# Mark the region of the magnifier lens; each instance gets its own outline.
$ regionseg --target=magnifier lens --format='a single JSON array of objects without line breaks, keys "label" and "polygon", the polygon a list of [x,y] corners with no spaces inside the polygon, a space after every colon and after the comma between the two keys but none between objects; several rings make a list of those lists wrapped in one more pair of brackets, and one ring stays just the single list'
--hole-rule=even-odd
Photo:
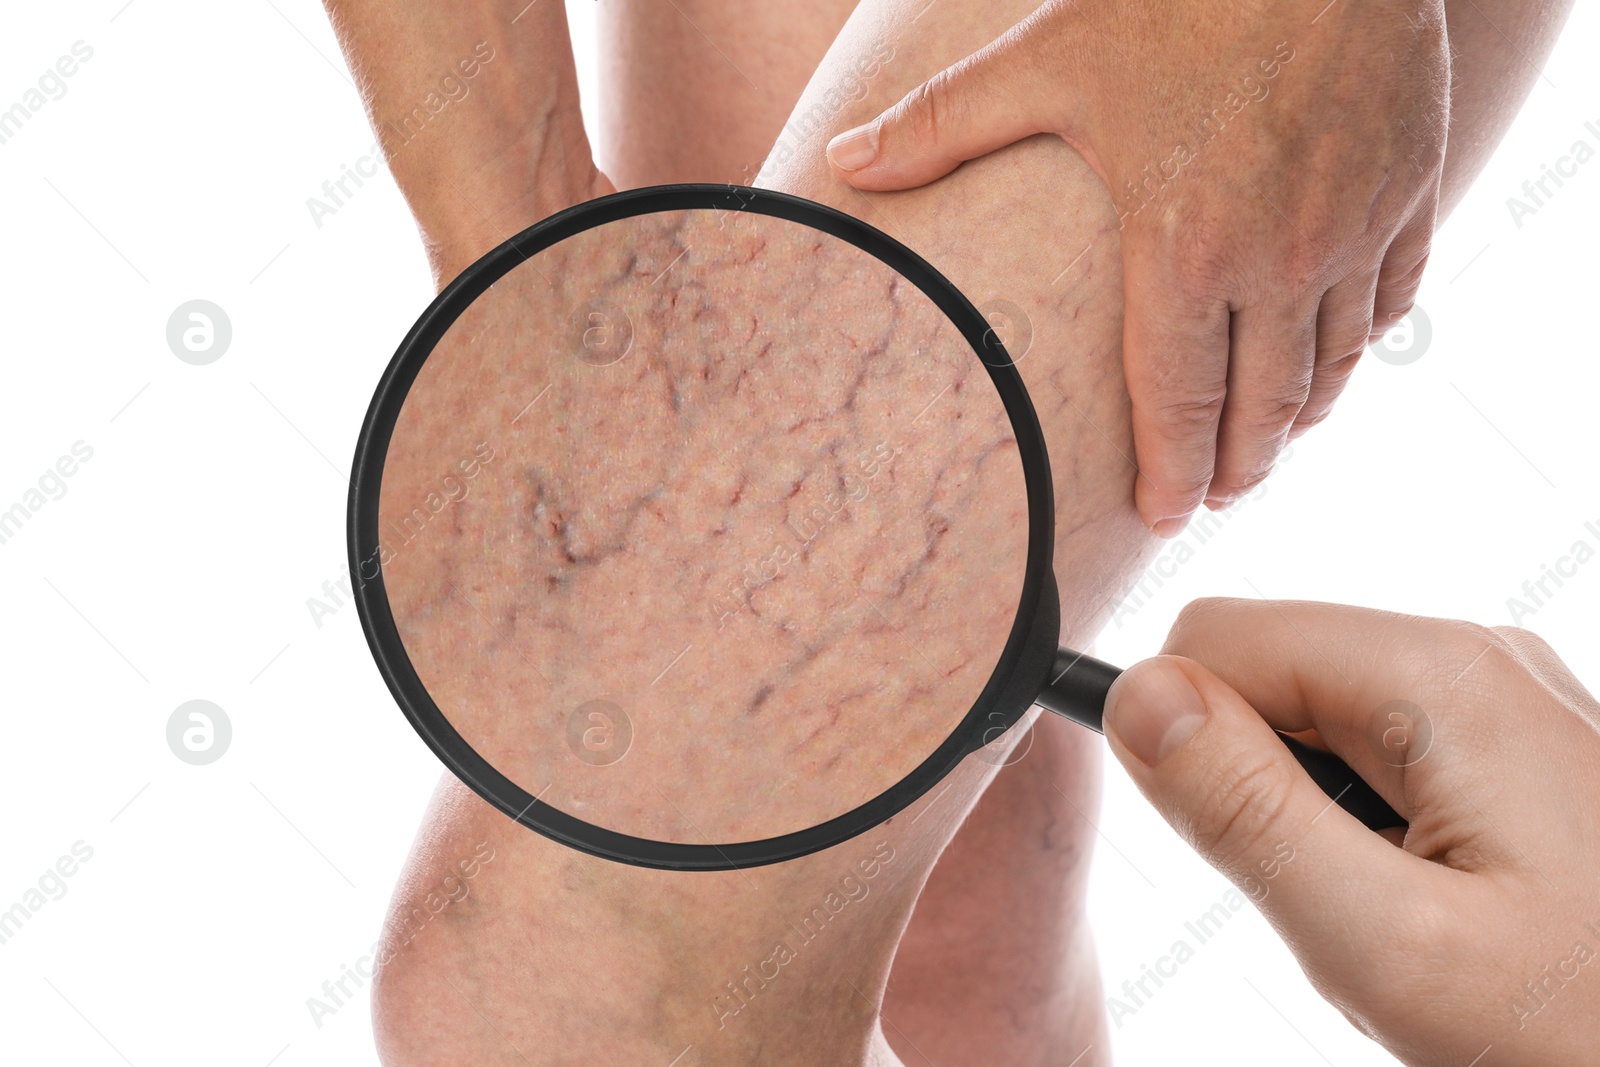
[{"label": "magnifier lens", "polygon": [[405,654],[438,709],[474,751],[532,797],[580,820],[630,836],[691,845],[758,840],[803,830],[853,810],[903,780],[954,732],[993,675],[1017,615],[1030,539],[1023,470],[1010,420],[983,361],[931,299],[877,258],[818,229],[763,214],[696,209],[640,215],[602,224],[558,242],[512,269],[465,309],[426,358],[397,418],[383,468],[378,513],[384,588]]}]

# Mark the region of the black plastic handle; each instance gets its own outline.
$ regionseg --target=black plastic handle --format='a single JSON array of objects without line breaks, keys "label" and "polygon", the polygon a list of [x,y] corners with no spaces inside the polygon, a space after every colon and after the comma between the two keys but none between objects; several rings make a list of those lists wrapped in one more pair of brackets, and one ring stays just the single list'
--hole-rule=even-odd
[{"label": "black plastic handle", "polygon": [[[1103,734],[1103,718],[1106,696],[1112,683],[1121,674],[1121,669],[1082,653],[1062,648],[1057,653],[1051,681],[1047,683],[1035,701],[1037,705]],[[1407,823],[1362,779],[1335,755],[1311,747],[1280,732],[1280,739],[1320,788],[1343,808],[1373,831],[1406,827]]]}]

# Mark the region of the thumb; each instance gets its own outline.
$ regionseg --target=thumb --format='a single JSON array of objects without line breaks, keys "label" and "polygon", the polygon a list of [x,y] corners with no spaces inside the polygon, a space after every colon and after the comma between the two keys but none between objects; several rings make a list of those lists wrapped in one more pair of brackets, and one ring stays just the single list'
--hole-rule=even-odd
[{"label": "thumb", "polygon": [[1121,675],[1109,691],[1105,713],[1105,732],[1114,752],[1145,796],[1195,849],[1251,897],[1296,947],[1324,946],[1322,931],[1370,931],[1382,937],[1378,904],[1404,880],[1426,876],[1412,856],[1370,831],[1331,800],[1305,773],[1273,728],[1236,692],[1198,662],[1165,655],[1136,664]]},{"label": "thumb", "polygon": [[828,144],[827,157],[837,175],[862,190],[907,189],[925,185],[947,174],[961,164],[1036,133],[1050,132],[1034,100],[1040,96],[1036,80],[1028,76],[1030,47],[1013,31],[921,84],[871,122],[839,134]]}]

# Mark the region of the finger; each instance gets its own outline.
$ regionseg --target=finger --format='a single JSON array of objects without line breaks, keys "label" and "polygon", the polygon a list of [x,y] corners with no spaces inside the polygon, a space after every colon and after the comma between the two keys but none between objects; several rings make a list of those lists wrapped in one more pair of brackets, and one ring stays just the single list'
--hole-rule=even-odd
[{"label": "finger", "polygon": [[1131,403],[1132,429],[1139,473],[1134,496],[1143,521],[1161,537],[1175,537],[1204,498],[1214,471],[1218,426],[1227,390],[1230,318],[1227,299],[1210,288],[1218,282],[1210,264],[1179,255],[1165,240],[1130,229],[1123,232],[1125,294],[1124,315],[1124,367]]},{"label": "finger", "polygon": [[1373,306],[1372,341],[1382,336],[1412,309],[1414,305],[1431,249],[1437,206],[1436,198],[1418,212],[1396,236],[1386,252],[1378,278]]},{"label": "finger", "polygon": [[1507,647],[1529,673],[1535,676],[1565,704],[1592,724],[1600,724],[1600,704],[1547,642],[1537,634],[1523,628],[1512,626],[1494,626],[1492,632],[1506,642]]},{"label": "finger", "polygon": [[1290,429],[1309,395],[1315,362],[1316,305],[1266,304],[1244,308],[1232,315],[1232,341],[1227,374],[1227,396],[1219,427],[1216,468],[1206,502],[1212,508],[1228,506],[1267,476],[1286,442]]},{"label": "finger", "polygon": [[870,122],[835,136],[827,148],[828,161],[839,176],[861,190],[912,189],[940,178],[963,163],[1050,128],[1040,109],[1043,102],[1036,78],[1029,76],[1034,64],[1023,27],[1016,27],[986,47],[929,79]]},{"label": "finger", "polygon": [[1289,438],[1294,439],[1325,419],[1347,384],[1371,338],[1378,270],[1351,275],[1335,284],[1322,297],[1317,319],[1316,358],[1308,397],[1291,427]]},{"label": "finger", "polygon": [[1174,624],[1161,652],[1197,659],[1233,688],[1276,729],[1291,733],[1312,731],[1403,816],[1411,814],[1405,779],[1407,767],[1419,765],[1432,739],[1419,731],[1386,734],[1394,725],[1383,708],[1408,705],[1423,709],[1435,704],[1430,682],[1439,668],[1462,670],[1482,648],[1466,651],[1447,646],[1454,638],[1446,624],[1430,625],[1410,617],[1332,604],[1208,598],[1188,605]]},{"label": "finger", "polygon": [[1330,604],[1219,599],[1192,602],[1173,626],[1162,652],[1197,659],[1233,688],[1275,728],[1292,734],[1311,730],[1405,818],[1424,808],[1436,812],[1459,808],[1459,785],[1469,782],[1504,810],[1537,819],[1529,798],[1501,789],[1484,774],[1513,756],[1534,758],[1521,751],[1549,736],[1548,709],[1530,699],[1527,678],[1503,637],[1482,626]]},{"label": "finger", "polygon": [[1113,751],[1145,796],[1198,853],[1242,888],[1281,929],[1305,943],[1317,942],[1319,962],[1326,965],[1330,946],[1315,931],[1333,929],[1353,936],[1372,929],[1374,906],[1410,880],[1429,877],[1428,864],[1395,848],[1336,805],[1307,775],[1269,725],[1240,695],[1198,662],[1165,655],[1130,667],[1112,686],[1106,705],[1105,730]]}]

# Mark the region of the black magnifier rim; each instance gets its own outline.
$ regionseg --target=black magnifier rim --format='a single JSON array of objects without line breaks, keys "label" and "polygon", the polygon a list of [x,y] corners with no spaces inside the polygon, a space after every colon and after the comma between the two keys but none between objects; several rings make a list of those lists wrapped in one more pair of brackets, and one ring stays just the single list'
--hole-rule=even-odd
[{"label": "black magnifier rim", "polygon": [[[347,548],[357,609],[371,652],[395,700],[422,739],[458,778],[506,815],[546,837],[591,855],[638,866],[677,870],[728,870],[781,862],[828,848],[877,826],[918,799],[969,754],[1021,719],[1046,678],[1060,628],[1051,561],[1055,521],[1048,458],[1036,414],[1017,370],[988,322],[955,286],[915,252],[863,221],[797,196],[740,186],[678,183],[616,193],[569,208],[522,231],[476,261],[439,294],[406,335],[383,374],[363,422],[355,452],[347,517]],[[379,507],[382,473],[394,426],[419,369],[460,314],[496,281],[538,252],[590,228],[640,215],[683,210],[744,211],[800,223],[844,241],[882,261],[926,294],[961,332],[987,369],[1009,415],[1022,461],[1030,526],[1026,570],[1015,622],[991,678],[967,715],[930,756],[899,782],[856,808],[812,827],[765,839],[727,843],[669,843],[631,836],[588,823],[542,802],[487,763],[456,731],[424,688],[402,644],[383,584]]]}]

